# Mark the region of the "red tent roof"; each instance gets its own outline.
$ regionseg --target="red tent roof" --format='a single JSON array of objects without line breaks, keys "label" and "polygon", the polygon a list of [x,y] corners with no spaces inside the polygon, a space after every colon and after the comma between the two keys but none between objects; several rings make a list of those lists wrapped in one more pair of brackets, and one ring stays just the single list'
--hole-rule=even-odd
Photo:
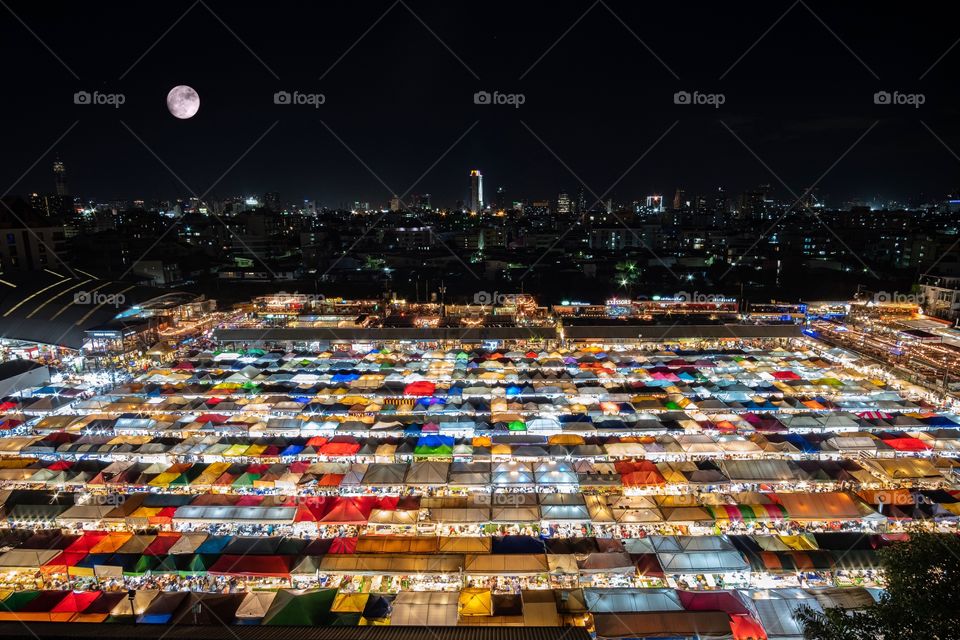
[{"label": "red tent roof", "polygon": [[678,591],[678,597],[686,610],[715,611],[723,611],[730,615],[748,615],[750,612],[742,601],[730,591],[701,591],[697,592],[687,591]]},{"label": "red tent roof", "polygon": [[221,414],[210,413],[212,414],[204,414],[200,416],[196,419],[196,422],[203,423],[210,423],[221,424],[226,423],[229,419],[229,417]]},{"label": "red tent roof", "polygon": [[143,555],[162,555],[167,554],[169,550],[180,538],[181,534],[177,532],[160,532],[157,536],[143,551]]},{"label": "red tent roof", "polygon": [[355,553],[358,542],[358,537],[340,537],[336,538],[333,538],[327,553],[334,554],[341,554],[343,555]]},{"label": "red tent roof", "polygon": [[339,497],[329,511],[318,521],[323,523],[366,524],[370,510],[365,514],[358,506],[354,499]]},{"label": "red tent roof", "polygon": [[785,371],[777,371],[772,373],[773,377],[778,380],[799,380],[802,378],[800,376],[792,371],[787,370]]},{"label": "red tent roof", "polygon": [[101,597],[102,591],[87,591],[81,592],[71,591],[66,597],[50,610],[51,613],[79,613],[85,610],[96,600]]},{"label": "red tent roof", "polygon": [[350,456],[358,452],[361,447],[360,443],[338,442],[327,442],[327,443],[318,448],[318,454],[329,456]]},{"label": "red tent roof", "polygon": [[404,395],[421,396],[433,396],[436,390],[436,385],[430,381],[420,380],[407,385],[404,391]]},{"label": "red tent roof", "polygon": [[666,484],[665,479],[659,471],[655,464],[647,460],[633,461],[627,460],[615,461],[615,469],[621,476],[621,481],[624,486],[631,486],[657,484]]},{"label": "red tent roof", "polygon": [[900,451],[923,451],[932,449],[931,445],[917,438],[904,436],[895,438],[883,439],[883,442],[893,448]]},{"label": "red tent roof", "polygon": [[70,567],[74,566],[82,560],[88,555],[88,551],[64,551],[45,563],[43,567],[46,573],[55,573],[54,568],[63,567]]},{"label": "red tent roof", "polygon": [[86,554],[99,542],[109,534],[103,531],[86,531],[66,549],[65,552],[74,553],[74,552]]},{"label": "red tent roof", "polygon": [[318,486],[338,487],[341,483],[346,474],[326,474],[318,480]]},{"label": "red tent roof", "polygon": [[760,623],[753,619],[747,616],[738,615],[736,616],[731,616],[731,628],[735,640],[767,640],[767,636],[764,629]]},{"label": "red tent roof", "polygon": [[294,522],[314,522],[318,519],[314,513],[307,507],[302,505],[297,507],[296,516],[295,514]]},{"label": "red tent roof", "polygon": [[288,577],[293,556],[261,555],[223,555],[217,559],[207,572],[211,574],[246,576],[267,577]]}]

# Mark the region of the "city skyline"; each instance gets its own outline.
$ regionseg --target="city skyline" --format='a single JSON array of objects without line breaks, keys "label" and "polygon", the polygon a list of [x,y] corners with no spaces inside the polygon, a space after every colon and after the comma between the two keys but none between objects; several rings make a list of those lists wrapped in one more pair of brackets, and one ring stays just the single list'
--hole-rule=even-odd
[{"label": "city skyline", "polygon": [[[256,206],[264,206],[279,211],[287,206],[310,203],[318,208],[333,210],[351,210],[358,204],[367,205],[369,210],[398,211],[407,208],[421,208],[439,210],[461,210],[473,213],[509,210],[520,204],[547,200],[557,205],[557,214],[581,211],[587,206],[583,184],[577,191],[559,187],[552,194],[519,192],[520,197],[514,197],[504,184],[495,185],[495,199],[483,198],[483,171],[472,168],[467,176],[470,181],[465,187],[466,195],[454,201],[438,203],[429,189],[411,194],[402,201],[396,194],[381,199],[357,197],[334,203],[320,202],[307,196],[290,199],[276,190],[210,195],[202,201],[238,201],[257,197]],[[590,209],[601,209],[609,203],[637,206],[642,202],[648,211],[660,211],[695,206],[697,198],[709,199],[711,208],[719,208],[722,199],[726,199],[726,207],[736,209],[738,200],[751,193],[762,191],[775,204],[793,204],[800,201],[798,197],[774,186],[768,182],[758,181],[739,190],[730,190],[721,185],[707,191],[690,191],[678,185],[671,196],[667,190],[639,191],[625,198],[612,193],[602,200],[594,200]],[[874,194],[853,197],[842,202],[836,202],[817,188],[812,191],[814,201],[823,208],[840,209],[855,207],[868,207],[872,209],[920,209],[948,205],[960,198],[960,191],[948,190],[934,194],[900,194],[887,198]],[[131,208],[138,208],[135,203],[187,202],[198,199],[194,196],[174,195],[145,197],[106,197],[90,194],[71,192],[66,164],[56,152],[53,164],[53,189],[42,189],[17,195],[28,198],[54,196],[67,199],[79,206],[88,205],[102,206],[124,203]],[[577,193],[578,200],[570,200],[570,193]]]}]

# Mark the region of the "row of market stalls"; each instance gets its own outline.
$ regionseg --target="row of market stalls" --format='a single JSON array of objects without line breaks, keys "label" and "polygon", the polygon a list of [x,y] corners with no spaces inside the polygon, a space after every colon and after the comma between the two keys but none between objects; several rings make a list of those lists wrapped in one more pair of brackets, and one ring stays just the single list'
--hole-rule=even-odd
[{"label": "row of market stalls", "polygon": [[424,533],[479,536],[526,532],[561,538],[588,534],[634,538],[660,532],[708,534],[712,532],[749,530],[832,529],[896,532],[917,521],[944,529],[955,528],[960,510],[960,491],[884,489],[883,490],[799,492],[704,492],[696,494],[552,493],[514,493],[502,492],[436,496],[402,495],[293,495],[136,493],[82,494],[60,491],[9,490],[0,494],[0,513],[13,527],[57,527],[80,530],[104,528],[118,530],[151,527],[181,531],[222,529],[226,532],[254,528],[259,533],[281,532],[323,537],[343,536],[345,532],[415,535]]},{"label": "row of market stalls", "polygon": [[418,459],[455,460],[487,460],[516,458],[525,460],[580,459],[607,461],[638,457],[668,460],[708,458],[891,458],[905,456],[956,456],[960,450],[960,430],[951,428],[932,431],[861,431],[810,433],[756,433],[748,435],[688,432],[652,435],[583,434],[565,433],[551,436],[511,431],[493,435],[466,437],[443,434],[440,428],[428,434],[420,424],[414,433],[352,435],[341,430],[310,436],[261,435],[201,434],[129,435],[114,425],[99,425],[94,417],[76,430],[44,430],[40,433],[0,438],[0,457],[40,457],[71,460],[83,458],[220,462],[241,460],[296,461],[351,459],[361,462],[400,462]]},{"label": "row of market stalls", "polygon": [[[858,401],[852,396],[838,396],[838,402],[815,395],[806,400],[776,395],[734,403],[669,389],[651,394],[636,390],[621,391],[601,387],[560,389],[491,399],[438,396],[405,397],[402,390],[386,395],[347,391],[322,397],[297,388],[275,390],[271,395],[239,397],[228,390],[197,398],[174,392],[157,397],[125,386],[108,393],[59,407],[57,412],[102,413],[106,419],[126,413],[149,417],[155,422],[127,423],[121,427],[129,431],[162,430],[197,431],[229,428],[222,425],[241,423],[260,429],[288,429],[297,423],[268,422],[271,416],[301,419],[300,429],[320,430],[334,428],[346,421],[356,421],[355,430],[397,430],[397,426],[373,428],[374,423],[399,423],[401,431],[411,424],[448,423],[447,430],[460,421],[460,430],[497,431],[496,422],[519,423],[514,429],[548,433],[575,430],[607,430],[625,426],[637,431],[670,431],[679,419],[694,422],[681,426],[698,430],[777,432],[792,428],[813,430],[866,429],[925,429],[957,425],[954,418],[939,419],[929,408],[910,403],[876,400]],[[3,413],[7,418],[21,421],[35,414],[8,403],[9,410]],[[236,419],[240,415],[259,419],[253,422]],[[546,421],[527,425],[541,416]]]},{"label": "row of market stalls", "polygon": [[86,410],[123,411],[217,412],[225,415],[236,412],[316,416],[347,415],[361,408],[367,413],[492,414],[511,411],[550,411],[582,404],[588,414],[625,416],[682,409],[706,412],[876,410],[898,413],[921,409],[886,383],[819,358],[798,344],[795,350],[734,350],[722,352],[656,353],[625,349],[608,353],[594,347],[573,351],[393,351],[383,348],[360,352],[204,352],[170,366],[147,371],[134,383],[117,387],[114,393],[87,400],[83,389],[49,385],[0,403],[0,412],[20,411],[30,415],[43,415],[76,405]]},{"label": "row of market stalls", "polygon": [[883,579],[879,551],[916,527],[955,532],[960,518],[956,454],[960,447],[960,418],[926,405],[896,385],[826,361],[796,342],[789,348],[661,352],[632,347],[555,350],[419,350],[413,345],[316,352],[285,351],[199,352],[102,393],[59,383],[0,401],[0,517],[8,526],[0,536],[0,620],[196,624],[403,625],[584,626],[601,637],[800,638],[793,612],[800,606],[858,608],[870,605]]},{"label": "row of market stalls", "polygon": [[818,610],[837,607],[847,610],[862,609],[874,601],[874,593],[863,589],[839,591],[835,589],[731,590],[702,593],[670,589],[616,590],[524,590],[515,594],[497,594],[481,588],[465,588],[459,591],[404,592],[397,595],[354,593],[328,589],[266,591],[222,594],[141,590],[131,602],[122,591],[28,591],[0,593],[0,621],[162,624],[351,626],[366,625],[427,626],[587,626],[602,638],[694,636],[711,639],[786,638],[803,636],[793,614],[802,605]]},{"label": "row of market stalls", "polygon": [[698,493],[710,486],[738,490],[760,484],[783,491],[814,488],[824,490],[839,486],[877,488],[908,480],[916,486],[939,486],[955,480],[956,460],[952,458],[914,458],[843,460],[783,460],[779,459],[660,462],[642,459],[625,459],[612,462],[553,460],[511,460],[460,462],[425,460],[410,462],[313,462],[276,463],[238,462],[183,463],[88,460],[71,461],[21,458],[0,461],[0,477],[8,487],[108,492],[198,493],[216,489],[216,493],[312,495],[330,493],[355,495],[382,493],[401,495],[461,495],[506,492],[551,494],[575,492],[579,490],[659,494]]}]

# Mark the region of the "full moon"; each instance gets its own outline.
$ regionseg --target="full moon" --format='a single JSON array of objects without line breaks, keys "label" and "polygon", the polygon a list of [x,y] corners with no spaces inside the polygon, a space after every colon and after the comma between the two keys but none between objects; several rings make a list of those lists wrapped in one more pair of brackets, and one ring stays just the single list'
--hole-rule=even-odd
[{"label": "full moon", "polygon": [[200,99],[198,94],[192,87],[185,85],[179,85],[171,89],[167,95],[166,102],[168,109],[172,115],[180,119],[188,119],[195,115],[198,111],[200,104]]}]

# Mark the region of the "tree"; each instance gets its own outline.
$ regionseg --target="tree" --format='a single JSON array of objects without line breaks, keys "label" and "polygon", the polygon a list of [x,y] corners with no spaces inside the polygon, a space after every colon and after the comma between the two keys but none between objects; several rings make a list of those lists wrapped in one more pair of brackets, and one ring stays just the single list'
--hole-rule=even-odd
[{"label": "tree", "polygon": [[913,640],[919,638],[931,640],[949,640],[960,637],[960,536],[917,531],[912,533],[908,541],[895,543],[880,552],[886,584],[885,592],[877,604],[861,611],[848,612],[838,608],[828,609],[822,614],[805,606],[796,614],[805,628],[805,636],[811,640]]}]

